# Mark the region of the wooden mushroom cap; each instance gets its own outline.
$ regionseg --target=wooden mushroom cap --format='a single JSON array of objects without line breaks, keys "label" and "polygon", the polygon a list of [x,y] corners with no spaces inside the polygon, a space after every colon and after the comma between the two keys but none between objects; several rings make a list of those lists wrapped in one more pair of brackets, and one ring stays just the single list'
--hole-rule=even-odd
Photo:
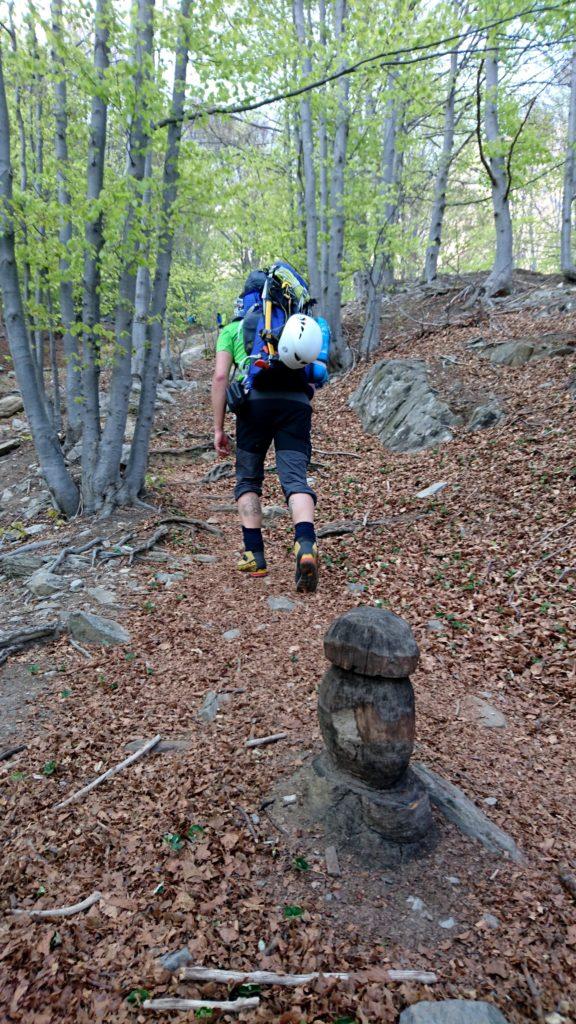
[{"label": "wooden mushroom cap", "polygon": [[333,622],[325,634],[324,649],[326,657],[335,665],[343,669],[370,676],[381,676],[387,679],[405,679],[416,669],[419,659],[419,650],[411,629],[407,622],[390,611],[374,607],[363,606],[354,608],[342,615]]}]

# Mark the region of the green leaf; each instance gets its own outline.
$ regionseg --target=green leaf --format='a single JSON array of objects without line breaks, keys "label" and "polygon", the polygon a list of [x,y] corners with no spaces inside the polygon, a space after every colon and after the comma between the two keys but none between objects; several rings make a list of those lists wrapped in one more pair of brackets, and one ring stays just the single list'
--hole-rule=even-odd
[{"label": "green leaf", "polygon": [[183,838],[178,834],[172,833],[168,833],[163,836],[163,842],[170,846],[174,851],[179,852],[183,848],[184,842]]},{"label": "green leaf", "polygon": [[42,769],[42,774],[47,777],[49,777],[55,774],[57,768],[57,764],[56,760],[48,760],[44,765]]},{"label": "green leaf", "polygon": [[310,865],[304,857],[300,856],[294,859],[293,864],[294,868],[299,871],[304,872],[310,870]]},{"label": "green leaf", "polygon": [[304,912],[303,908],[297,905],[287,905],[284,909],[283,916],[288,919],[300,917],[302,916]]},{"label": "green leaf", "polygon": [[39,672],[39,665],[34,663],[29,666],[29,671],[31,675],[37,675]]},{"label": "green leaf", "polygon": [[150,995],[149,991],[144,988],[137,988],[132,990],[126,998],[126,1002],[132,1005],[141,1006],[145,1000],[149,999]]},{"label": "green leaf", "polygon": [[20,771],[15,771],[11,773],[10,778],[15,781],[19,781],[23,779],[24,777],[24,772]]},{"label": "green leaf", "polygon": [[202,825],[194,824],[189,827],[187,831],[186,836],[192,842],[205,833],[205,829]]},{"label": "green leaf", "polygon": [[262,990],[260,984],[241,984],[234,990],[235,996],[242,997],[248,997],[258,995]]},{"label": "green leaf", "polygon": [[65,689],[60,692],[60,696],[65,699],[72,695],[72,690],[70,689]]},{"label": "green leaf", "polygon": [[159,895],[164,893],[165,891],[165,887],[163,883],[159,883],[154,889],[153,891],[153,895]]},{"label": "green leaf", "polygon": [[207,1019],[212,1018],[213,1014],[212,1008],[208,1007],[201,1007],[195,1010],[194,1015],[196,1019]]}]

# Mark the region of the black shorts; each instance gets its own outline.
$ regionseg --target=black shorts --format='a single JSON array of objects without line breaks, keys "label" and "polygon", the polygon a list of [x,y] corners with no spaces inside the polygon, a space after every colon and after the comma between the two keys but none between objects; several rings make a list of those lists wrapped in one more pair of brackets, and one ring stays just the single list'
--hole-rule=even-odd
[{"label": "black shorts", "polygon": [[316,495],[307,482],[307,470],[311,455],[311,423],[312,409],[308,397],[302,393],[267,394],[251,392],[247,401],[237,413],[236,437],[237,441],[235,499],[248,492],[261,495],[264,475],[264,463],[270,444],[274,442],[276,457],[276,466],[286,501],[293,494],[308,493],[316,503]]}]

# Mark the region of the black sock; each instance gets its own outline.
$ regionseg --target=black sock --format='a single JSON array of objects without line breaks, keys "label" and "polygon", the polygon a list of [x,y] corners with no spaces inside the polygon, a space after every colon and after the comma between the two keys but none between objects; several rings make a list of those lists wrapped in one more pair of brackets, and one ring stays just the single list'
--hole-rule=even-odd
[{"label": "black sock", "polygon": [[302,522],[295,524],[295,541],[309,541],[314,544],[316,537],[314,524],[310,522]]},{"label": "black sock", "polygon": [[249,551],[254,553],[258,551],[263,552],[264,548],[264,544],[261,529],[257,528],[248,528],[242,527],[243,539],[245,550]]}]

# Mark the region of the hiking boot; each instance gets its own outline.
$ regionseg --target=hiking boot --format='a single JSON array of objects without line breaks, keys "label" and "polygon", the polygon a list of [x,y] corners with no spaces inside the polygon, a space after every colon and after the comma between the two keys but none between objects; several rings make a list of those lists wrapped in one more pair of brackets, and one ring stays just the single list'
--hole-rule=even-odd
[{"label": "hiking boot", "polygon": [[295,576],[297,592],[305,592],[312,593],[316,591],[318,583],[319,565],[318,551],[316,543],[306,540],[300,540],[295,542],[294,551],[296,558],[296,572]]},{"label": "hiking boot", "polygon": [[245,550],[237,565],[238,570],[253,577],[261,577],[266,576],[268,572],[265,557],[263,551],[250,552]]}]

